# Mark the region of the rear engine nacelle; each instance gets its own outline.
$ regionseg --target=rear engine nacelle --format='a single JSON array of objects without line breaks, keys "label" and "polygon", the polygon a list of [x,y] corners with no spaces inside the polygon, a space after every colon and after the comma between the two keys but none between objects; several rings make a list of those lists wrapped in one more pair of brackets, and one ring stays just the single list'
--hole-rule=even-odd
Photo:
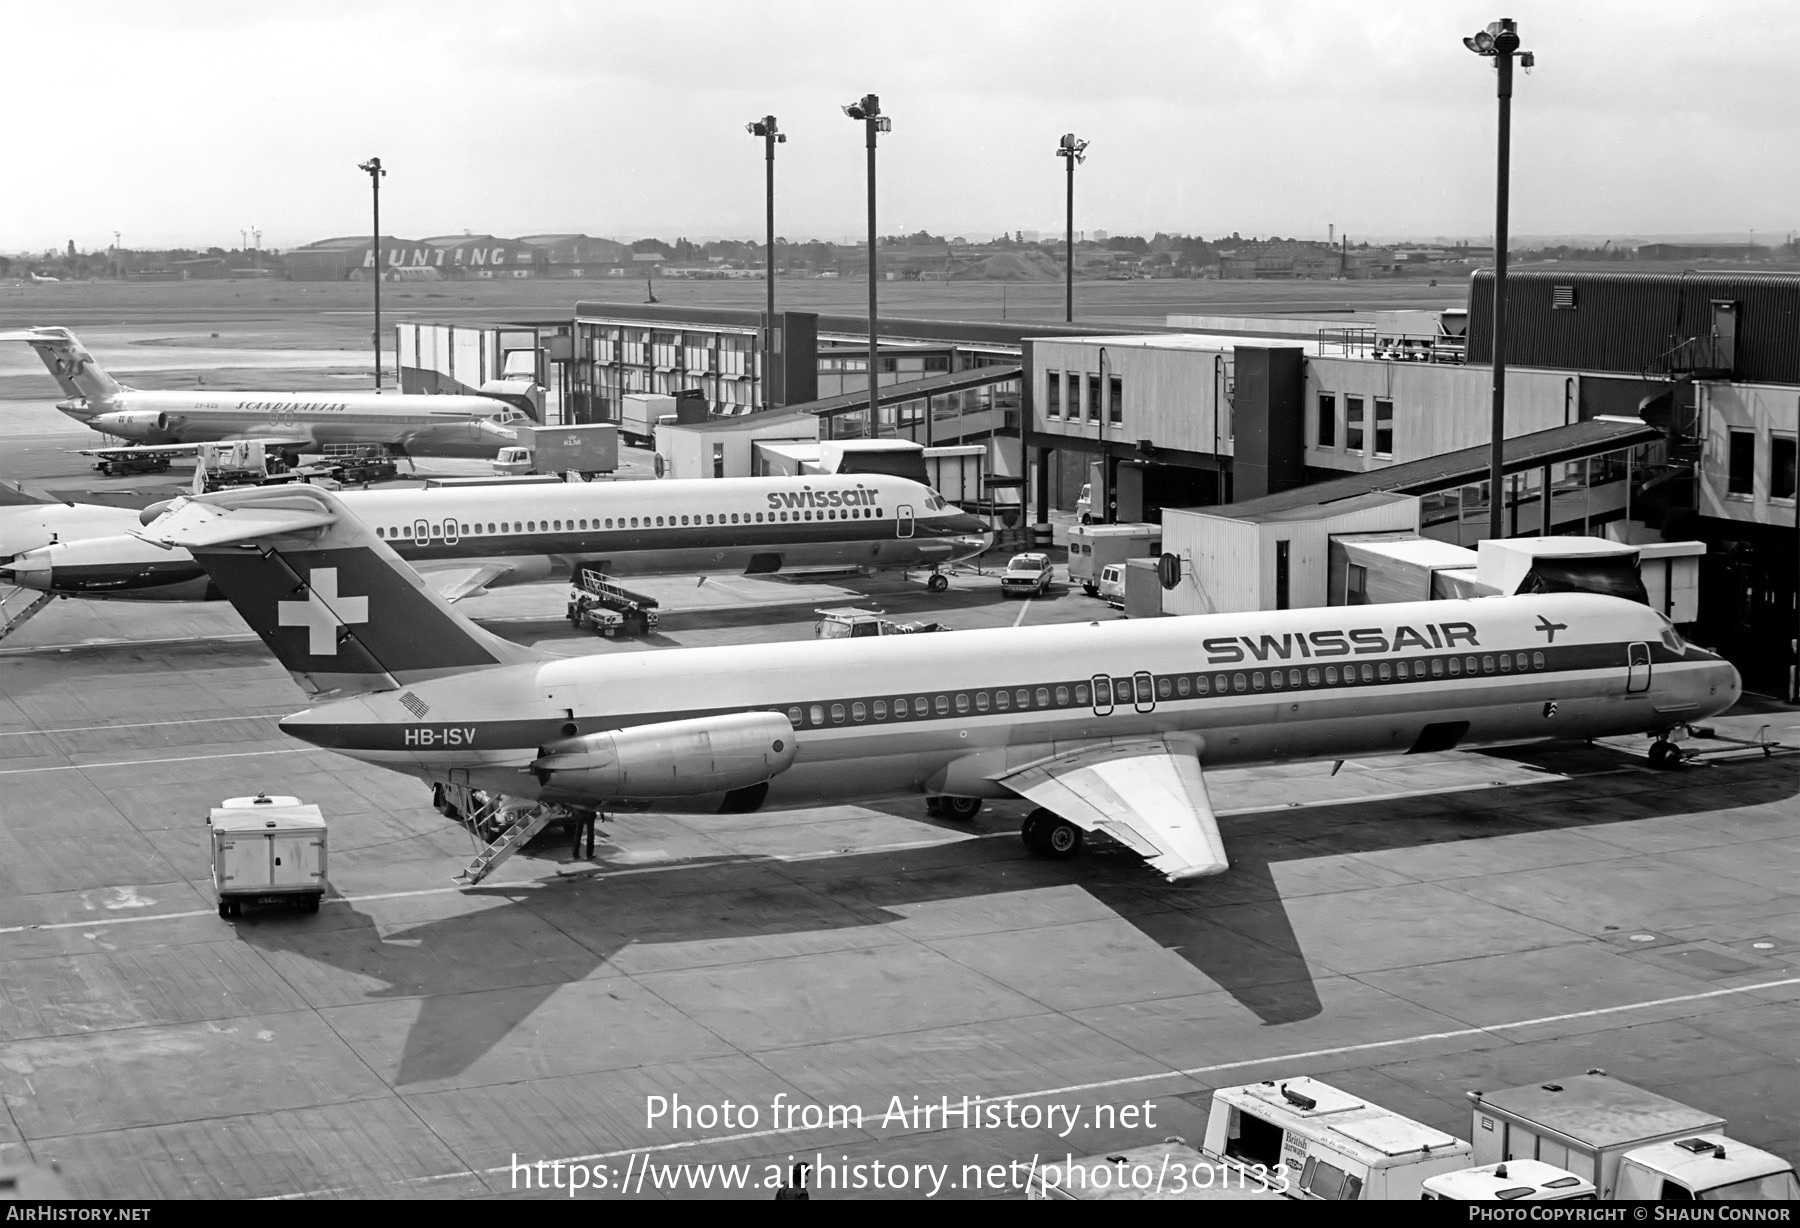
[{"label": "rear engine nacelle", "polygon": [[544,747],[530,768],[544,786],[558,793],[598,798],[654,798],[695,796],[747,788],[766,782],[792,765],[798,753],[793,727],[785,715],[768,712],[749,712],[721,716],[666,722],[569,738]]},{"label": "rear engine nacelle", "polygon": [[122,438],[140,441],[161,441],[170,431],[171,421],[167,412],[121,411],[99,415],[91,420],[89,425],[105,433]]}]

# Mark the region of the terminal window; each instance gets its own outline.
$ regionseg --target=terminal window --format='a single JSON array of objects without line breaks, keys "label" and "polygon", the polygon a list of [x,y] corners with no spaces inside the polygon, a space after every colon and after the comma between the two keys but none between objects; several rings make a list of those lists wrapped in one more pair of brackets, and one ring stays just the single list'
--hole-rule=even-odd
[{"label": "terminal window", "polygon": [[1087,420],[1094,422],[1099,422],[1101,418],[1101,397],[1099,376],[1095,375],[1088,375],[1085,380],[1086,386]]},{"label": "terminal window", "polygon": [[1393,432],[1394,412],[1393,403],[1390,399],[1378,398],[1374,400],[1375,418],[1375,455],[1379,457],[1391,457],[1393,453]]},{"label": "terminal window", "polygon": [[1360,396],[1347,396],[1345,400],[1346,406],[1346,421],[1345,444],[1347,450],[1351,452],[1361,452],[1365,451],[1364,398]]},{"label": "terminal window", "polygon": [[1771,438],[1772,447],[1770,493],[1771,499],[1792,500],[1797,498],[1797,438],[1792,435],[1773,434]]},{"label": "terminal window", "polygon": [[1051,371],[1046,373],[1046,414],[1049,419],[1062,419],[1062,372]]},{"label": "terminal window", "polygon": [[1122,378],[1115,376],[1108,376],[1108,419],[1110,425],[1122,425]]},{"label": "terminal window", "polygon": [[1321,448],[1336,448],[1336,428],[1337,398],[1335,393],[1321,393],[1318,398],[1317,417],[1317,446]]},{"label": "terminal window", "polygon": [[1727,491],[1728,495],[1750,497],[1754,495],[1755,455],[1756,435],[1750,431],[1730,430],[1729,435],[1728,478]]}]

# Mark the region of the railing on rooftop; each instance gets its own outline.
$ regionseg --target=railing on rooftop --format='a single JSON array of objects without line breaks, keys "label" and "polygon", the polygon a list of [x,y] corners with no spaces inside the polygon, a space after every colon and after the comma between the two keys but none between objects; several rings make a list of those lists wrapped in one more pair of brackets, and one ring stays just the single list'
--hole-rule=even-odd
[{"label": "railing on rooftop", "polygon": [[1384,333],[1371,326],[1334,326],[1320,329],[1318,337],[1321,356],[1340,356],[1395,361],[1461,365],[1467,361],[1465,339],[1437,334]]}]

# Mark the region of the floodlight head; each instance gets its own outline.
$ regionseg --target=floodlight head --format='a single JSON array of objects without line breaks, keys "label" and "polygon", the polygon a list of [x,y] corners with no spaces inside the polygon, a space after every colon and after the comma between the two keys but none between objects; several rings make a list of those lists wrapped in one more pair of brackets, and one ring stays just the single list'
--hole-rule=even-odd
[{"label": "floodlight head", "polygon": [[358,169],[368,173],[373,177],[384,176],[386,172],[383,168],[379,157],[373,157],[363,163],[359,164]]},{"label": "floodlight head", "polygon": [[767,136],[765,128],[760,122],[752,121],[745,125],[746,132],[755,136]]},{"label": "floodlight head", "polygon": [[1470,37],[1465,37],[1463,41],[1466,47],[1473,52],[1480,55],[1489,56],[1496,54],[1493,35],[1487,31],[1483,30]]},{"label": "floodlight head", "polygon": [[844,114],[853,120],[860,121],[866,119],[866,114],[859,103],[845,104],[841,108]]}]

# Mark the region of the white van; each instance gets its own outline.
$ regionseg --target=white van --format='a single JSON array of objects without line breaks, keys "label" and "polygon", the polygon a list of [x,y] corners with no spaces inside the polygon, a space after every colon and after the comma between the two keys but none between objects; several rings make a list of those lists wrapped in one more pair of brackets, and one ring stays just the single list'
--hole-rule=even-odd
[{"label": "white van", "polygon": [[1115,608],[1123,608],[1125,601],[1125,566],[1121,564],[1112,564],[1102,568],[1096,587],[1096,595]]}]

